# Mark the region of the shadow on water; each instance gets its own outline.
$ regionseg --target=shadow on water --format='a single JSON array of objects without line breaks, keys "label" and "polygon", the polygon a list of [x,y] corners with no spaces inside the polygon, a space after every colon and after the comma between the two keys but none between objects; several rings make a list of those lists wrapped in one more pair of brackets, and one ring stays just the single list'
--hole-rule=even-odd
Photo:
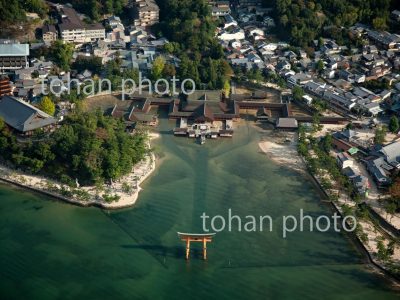
[{"label": "shadow on water", "polygon": [[[183,259],[184,261],[185,255],[185,247],[182,243],[182,246],[173,246],[169,247],[161,245],[150,245],[143,244],[139,245],[121,245],[122,248],[127,249],[135,249],[144,250],[151,254],[152,256],[157,257],[159,261],[162,261],[164,265],[166,263],[165,258]],[[198,247],[194,247],[192,246],[190,250],[190,259],[202,259],[203,255],[202,249]],[[165,265],[167,269],[168,267]]]},{"label": "shadow on water", "polygon": [[[122,224],[118,222],[103,210],[102,209],[103,214],[114,224],[122,231],[128,236],[136,243],[139,245],[143,243],[142,242],[125,228]],[[150,249],[143,248],[143,250],[144,250],[150,255],[159,263],[165,268],[167,269],[168,268],[166,265],[164,260],[159,257],[159,256],[154,254]]]},{"label": "shadow on water", "polygon": [[129,249],[139,249],[144,250],[150,253],[154,256],[170,257],[177,258],[181,258],[185,257],[185,254],[184,247],[178,246],[169,247],[161,245],[121,245],[122,248]]},{"label": "shadow on water", "polygon": [[[219,268],[224,269],[252,269],[275,268],[315,268],[330,267],[334,267],[349,266],[349,264],[347,263],[302,263],[304,264],[296,263],[281,263],[277,264],[272,263],[270,264],[266,263],[254,264],[247,264],[246,262],[242,263],[237,263],[228,260]],[[363,267],[363,263],[353,263],[352,266],[358,265]]]}]

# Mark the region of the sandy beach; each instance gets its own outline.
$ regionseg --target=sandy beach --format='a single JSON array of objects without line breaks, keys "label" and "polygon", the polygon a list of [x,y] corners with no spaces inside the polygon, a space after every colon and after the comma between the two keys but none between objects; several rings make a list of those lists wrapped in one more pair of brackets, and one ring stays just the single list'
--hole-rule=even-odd
[{"label": "sandy beach", "polygon": [[306,173],[306,167],[299,155],[297,151],[297,135],[294,133],[286,132],[282,133],[270,132],[266,130],[262,132],[262,141],[260,141],[258,145],[262,152],[266,154],[271,160],[278,164],[300,173]]},{"label": "sandy beach", "polygon": [[[76,205],[85,206],[95,206],[107,209],[116,209],[129,207],[135,204],[142,189],[140,186],[152,173],[156,167],[156,158],[153,152],[150,152],[144,159],[134,166],[132,172],[110,185],[104,185],[101,190],[94,186],[88,186],[80,187],[77,189],[89,193],[89,200],[81,200],[77,195],[70,196],[66,196],[61,193],[61,189],[71,190],[71,188],[53,180],[39,176],[26,174],[16,170],[11,169],[3,165],[0,165],[0,178],[9,183],[14,183],[19,186],[24,187],[41,192]],[[108,202],[103,199],[104,194],[111,196],[117,196],[120,198],[116,201]],[[150,141],[160,136],[156,133],[150,133],[148,147],[151,148]],[[50,191],[49,186],[53,187]],[[129,186],[129,190],[125,189]]]},{"label": "sandy beach", "polygon": [[[297,152],[297,136],[295,133],[287,132],[275,132],[271,130],[261,130],[261,140],[258,145],[262,152],[266,154],[268,158],[278,164],[303,174],[307,173],[306,165],[305,164]],[[364,245],[371,256],[375,263],[385,268],[385,264],[379,260],[376,254],[378,250],[377,247],[377,240],[382,237],[382,233],[379,233],[369,221],[361,220],[357,220],[362,227],[368,238]],[[333,203],[341,213],[342,209],[341,205],[345,204],[354,206],[356,203],[347,201],[347,197],[344,193],[340,191],[339,203]],[[400,247],[396,245],[392,259],[393,262],[397,264],[400,260]],[[387,244],[387,240],[383,243]],[[317,180],[319,181],[318,175]]]}]

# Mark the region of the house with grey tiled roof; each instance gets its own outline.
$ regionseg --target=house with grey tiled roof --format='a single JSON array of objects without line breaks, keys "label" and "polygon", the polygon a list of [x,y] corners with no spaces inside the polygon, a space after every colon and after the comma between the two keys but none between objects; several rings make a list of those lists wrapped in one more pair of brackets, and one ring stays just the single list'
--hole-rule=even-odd
[{"label": "house with grey tiled roof", "polygon": [[391,182],[390,177],[388,177],[387,173],[384,168],[386,164],[385,165],[384,159],[383,157],[379,157],[372,160],[370,160],[366,161],[367,170],[372,176],[378,187],[383,187],[388,186]]},{"label": "house with grey tiled roof", "polygon": [[398,10],[393,10],[391,14],[391,16],[395,21],[400,22],[400,11]]},{"label": "house with grey tiled roof", "polygon": [[384,156],[387,163],[392,166],[396,168],[400,168],[400,142],[398,141],[393,143],[392,143],[383,147],[382,148],[380,151]]}]

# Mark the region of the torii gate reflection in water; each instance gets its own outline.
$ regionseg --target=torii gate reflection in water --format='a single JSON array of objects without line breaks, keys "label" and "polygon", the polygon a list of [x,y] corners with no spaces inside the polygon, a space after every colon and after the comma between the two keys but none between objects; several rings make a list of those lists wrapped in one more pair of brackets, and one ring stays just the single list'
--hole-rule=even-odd
[{"label": "torii gate reflection in water", "polygon": [[186,242],[186,255],[185,257],[187,261],[189,259],[190,249],[190,243],[193,242],[202,242],[203,244],[203,259],[206,260],[207,258],[207,242],[212,242],[212,239],[214,235],[215,237],[215,233],[204,234],[184,233],[178,232],[179,237],[182,241]]}]

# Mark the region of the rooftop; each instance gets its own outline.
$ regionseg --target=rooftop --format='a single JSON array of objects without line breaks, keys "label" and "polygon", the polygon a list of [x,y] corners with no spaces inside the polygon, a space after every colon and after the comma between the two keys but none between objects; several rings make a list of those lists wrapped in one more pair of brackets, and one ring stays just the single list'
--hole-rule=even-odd
[{"label": "rooftop", "polygon": [[13,43],[11,44],[0,44],[0,56],[29,56],[29,45],[27,44],[17,44]]},{"label": "rooftop", "polygon": [[293,128],[293,129],[298,127],[298,123],[296,119],[294,118],[278,118],[276,126],[278,128]]},{"label": "rooftop", "polygon": [[6,124],[17,130],[21,132],[25,132],[30,131],[44,127],[56,123],[56,119],[52,117],[44,112],[29,104],[25,102],[9,96],[4,96],[0,101],[0,115],[4,120]]}]

